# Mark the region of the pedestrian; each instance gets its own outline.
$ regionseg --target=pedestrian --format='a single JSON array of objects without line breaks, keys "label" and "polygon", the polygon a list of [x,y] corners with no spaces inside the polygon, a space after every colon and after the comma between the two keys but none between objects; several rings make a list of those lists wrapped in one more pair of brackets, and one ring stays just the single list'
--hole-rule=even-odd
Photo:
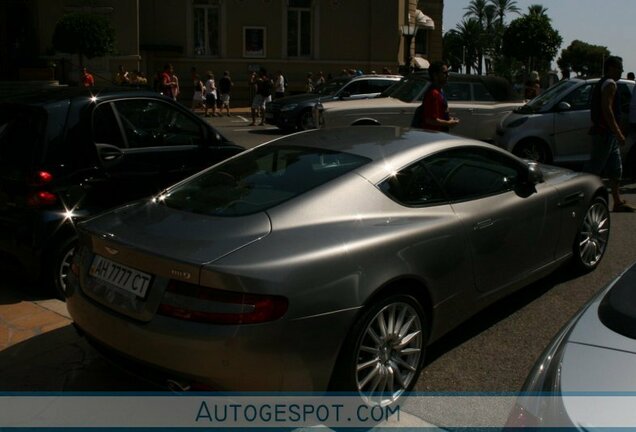
[{"label": "pedestrian", "polygon": [[207,79],[205,85],[205,107],[204,116],[209,118],[208,110],[211,109],[212,111],[212,116],[218,116],[216,111],[217,107],[217,92],[214,74],[210,70],[207,74]]},{"label": "pedestrian", "polygon": [[324,85],[326,81],[324,75],[322,71],[320,71],[319,70],[317,79],[315,81],[315,85],[316,89],[317,89]]},{"label": "pedestrian", "polygon": [[172,69],[171,77],[172,87],[172,99],[176,101],[180,93],[179,79],[176,75]]},{"label": "pedestrian", "polygon": [[224,107],[229,118],[230,114],[230,95],[233,85],[230,75],[229,71],[225,70],[223,76],[219,82],[219,88],[221,105],[219,110],[221,115]]},{"label": "pedestrian", "polygon": [[528,100],[534,99],[536,97],[540,94],[540,82],[539,75],[537,71],[532,71],[528,79],[525,84],[524,97]]},{"label": "pedestrian", "polygon": [[118,67],[118,71],[115,77],[115,83],[118,85],[126,85],[130,83],[130,79],[129,74],[126,70],[124,66],[120,64]]},{"label": "pedestrian", "polygon": [[173,79],[174,70],[172,64],[165,64],[163,70],[160,75],[160,79],[159,86],[162,94],[170,98],[175,99],[174,93],[174,89],[177,84]]},{"label": "pedestrian", "polygon": [[305,92],[308,93],[313,93],[314,89],[314,85],[313,78],[312,80],[313,75],[310,71],[307,75],[305,85]]},{"label": "pedestrian", "polygon": [[95,84],[93,75],[89,72],[88,72],[87,68],[83,67],[82,69],[82,73],[80,77],[80,80],[83,87],[93,87]]},{"label": "pedestrian", "polygon": [[286,85],[286,81],[282,71],[278,70],[275,75],[273,80],[274,90],[274,98],[277,99],[281,98],[285,96]]},{"label": "pedestrian", "polygon": [[272,87],[272,83],[265,69],[261,68],[257,77],[255,80],[256,92],[251,108],[252,118],[252,126],[256,124],[256,118],[258,114],[261,118],[259,125],[265,125],[265,116],[266,104],[271,101]]},{"label": "pedestrian", "polygon": [[194,91],[193,93],[192,108],[193,112],[195,109],[204,108],[204,85],[198,75],[194,74],[192,77],[193,83],[193,87]]},{"label": "pedestrian", "polygon": [[634,72],[629,72],[627,75],[627,79],[630,80],[634,81],[636,78],[636,74],[635,76]]},{"label": "pedestrian", "polygon": [[621,199],[619,185],[622,175],[622,165],[620,147],[625,144],[625,137],[620,127],[621,103],[616,81],[620,79],[623,71],[622,57],[610,56],[604,61],[604,76],[595,86],[592,92],[591,107],[591,114],[592,126],[590,130],[592,137],[592,146],[590,159],[583,170],[600,176],[605,174],[609,179],[613,202],[613,212],[633,212],[634,208]]},{"label": "pedestrian", "polygon": [[412,126],[434,131],[440,131],[447,132],[453,127],[459,124],[459,119],[450,116],[448,108],[448,103],[443,88],[446,84],[448,80],[448,66],[439,60],[431,63],[428,70],[431,83],[423,97],[422,104],[416,109],[412,123]]}]

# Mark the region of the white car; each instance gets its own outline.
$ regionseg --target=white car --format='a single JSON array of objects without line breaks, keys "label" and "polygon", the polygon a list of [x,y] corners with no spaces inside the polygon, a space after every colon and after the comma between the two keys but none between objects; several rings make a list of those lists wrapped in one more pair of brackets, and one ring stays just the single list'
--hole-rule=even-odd
[{"label": "white car", "polygon": [[[559,163],[584,162],[589,159],[592,141],[589,131],[591,124],[590,108],[592,91],[599,79],[575,79],[561,81],[509,115],[503,120],[497,129],[495,144],[523,158],[546,163]],[[620,80],[618,84],[622,109],[622,119],[626,122],[634,81]],[[626,154],[627,161],[634,160],[635,154]]]},{"label": "white car", "polygon": [[[451,130],[452,134],[489,142],[493,141],[497,127],[501,120],[515,108],[522,106],[523,102],[515,100],[509,83],[502,78],[471,75],[450,74],[448,82],[444,89],[449,105],[450,115],[460,119],[460,124]],[[391,87],[382,95],[387,97],[370,99],[320,103],[316,105],[314,113],[321,128],[327,128],[357,125],[392,125],[406,127],[410,126],[415,110],[421,103],[425,91],[430,82],[427,73],[416,73],[404,78],[401,82]]]}]

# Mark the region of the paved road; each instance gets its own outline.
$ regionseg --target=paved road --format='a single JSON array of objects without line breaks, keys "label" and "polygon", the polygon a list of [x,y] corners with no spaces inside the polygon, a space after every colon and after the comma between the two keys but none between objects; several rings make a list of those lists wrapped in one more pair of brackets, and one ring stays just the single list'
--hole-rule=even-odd
[{"label": "paved road", "polygon": [[[595,272],[577,277],[565,270],[561,270],[487,309],[432,346],[427,353],[427,365],[415,389],[422,391],[467,391],[472,392],[517,391],[535,360],[552,337],[588,299],[636,259],[636,214],[613,214],[609,248],[603,262]],[[25,286],[10,260],[2,259],[0,263],[3,278],[0,284],[0,389],[8,390],[153,390],[152,386],[131,376],[111,365],[91,350],[72,328],[63,304],[38,293],[36,288]],[[232,117],[210,119],[224,135],[247,147],[281,136],[281,132],[266,126],[248,127],[249,118],[238,113]],[[625,198],[636,204],[636,184],[624,186]]]}]

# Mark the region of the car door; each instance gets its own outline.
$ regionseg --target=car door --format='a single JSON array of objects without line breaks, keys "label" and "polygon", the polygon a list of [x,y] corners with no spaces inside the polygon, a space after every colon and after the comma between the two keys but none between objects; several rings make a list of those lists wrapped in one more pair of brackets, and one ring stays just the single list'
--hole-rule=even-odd
[{"label": "car door", "polygon": [[591,150],[592,140],[589,131],[591,125],[590,108],[592,91],[594,87],[594,83],[586,83],[578,87],[562,98],[560,103],[556,104],[553,109],[554,129],[554,158],[558,160],[576,160],[580,161],[589,159]]},{"label": "car door", "polygon": [[127,98],[104,103],[96,107],[93,113],[93,135],[101,162],[108,176],[109,182],[117,194],[130,199],[155,193],[165,186],[176,182],[206,166],[206,161],[202,160],[205,137],[203,126],[175,106],[160,99],[144,98]]},{"label": "car door", "polygon": [[544,184],[530,185],[523,179],[527,177],[527,167],[521,162],[495,150],[475,147],[465,147],[441,152],[428,158],[426,164],[451,200],[453,209],[462,223],[462,229],[468,240],[472,257],[476,290],[483,292],[495,291],[523,278],[533,271],[553,261],[559,225],[559,215],[548,213],[548,200],[552,198],[554,207],[557,202],[556,192]]}]

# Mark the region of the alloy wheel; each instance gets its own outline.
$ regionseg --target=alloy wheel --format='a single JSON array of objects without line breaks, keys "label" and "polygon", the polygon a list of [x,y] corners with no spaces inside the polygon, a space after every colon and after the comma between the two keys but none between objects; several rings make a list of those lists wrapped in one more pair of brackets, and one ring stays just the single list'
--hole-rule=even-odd
[{"label": "alloy wheel", "polygon": [[59,294],[63,296],[67,292],[68,286],[68,274],[69,274],[75,249],[74,247],[70,247],[64,252],[59,261],[58,269],[57,274],[57,282]]},{"label": "alloy wheel", "polygon": [[595,267],[599,262],[605,251],[609,237],[609,211],[604,202],[597,201],[590,206],[585,216],[579,238],[579,257],[582,264],[589,268]]},{"label": "alloy wheel", "polygon": [[357,389],[365,402],[375,405],[389,405],[397,400],[411,385],[417,374],[423,350],[424,338],[422,330],[422,318],[411,305],[403,302],[395,302],[387,305],[378,312],[369,322],[363,333],[357,351],[355,369]]}]

